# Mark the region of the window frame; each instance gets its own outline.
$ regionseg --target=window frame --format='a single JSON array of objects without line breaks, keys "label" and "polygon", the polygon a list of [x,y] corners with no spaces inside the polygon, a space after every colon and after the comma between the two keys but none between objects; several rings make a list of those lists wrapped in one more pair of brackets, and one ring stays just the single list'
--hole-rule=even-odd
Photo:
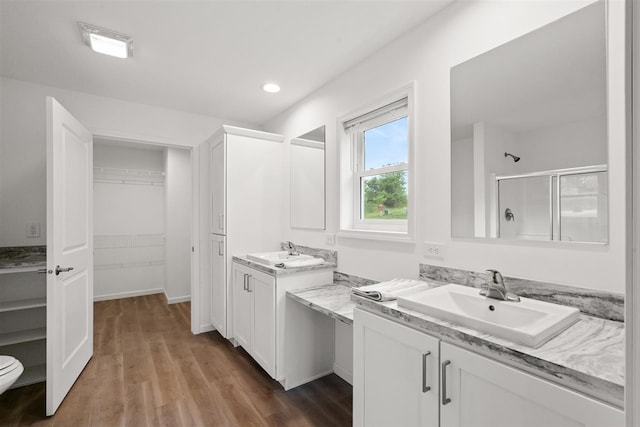
[{"label": "window frame", "polygon": [[[408,242],[413,243],[415,238],[415,198],[416,194],[414,160],[415,155],[414,126],[414,82],[375,101],[339,117],[337,126],[339,146],[340,186],[340,228],[337,236],[369,239]],[[407,171],[407,219],[365,219],[361,217],[364,207],[364,197],[362,197],[361,184],[363,178],[398,171]],[[364,135],[365,131],[402,118],[407,116],[408,158],[406,163],[367,170],[364,170]],[[349,122],[400,101],[406,98],[406,108],[392,108],[387,112],[346,129],[345,125]]]}]

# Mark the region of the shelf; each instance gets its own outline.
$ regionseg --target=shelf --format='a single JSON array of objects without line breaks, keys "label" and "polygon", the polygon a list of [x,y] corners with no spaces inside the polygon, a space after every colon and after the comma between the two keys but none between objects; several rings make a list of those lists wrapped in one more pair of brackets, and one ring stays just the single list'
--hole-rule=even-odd
[{"label": "shelf", "polygon": [[3,274],[26,273],[33,272],[38,272],[39,270],[46,269],[46,262],[39,262],[32,265],[26,266],[6,267],[0,268],[0,275]]},{"label": "shelf", "polygon": [[39,340],[46,339],[46,327],[31,329],[8,333],[4,333],[0,334],[0,346],[10,345],[19,343]]},{"label": "shelf", "polygon": [[39,298],[35,298],[4,302],[0,302],[0,312],[4,312],[35,308],[42,307],[46,307],[46,297]]},{"label": "shelf", "polygon": [[40,365],[28,366],[24,367],[24,371],[17,381],[13,384],[11,388],[16,388],[29,385],[46,381],[46,364],[38,364]]}]

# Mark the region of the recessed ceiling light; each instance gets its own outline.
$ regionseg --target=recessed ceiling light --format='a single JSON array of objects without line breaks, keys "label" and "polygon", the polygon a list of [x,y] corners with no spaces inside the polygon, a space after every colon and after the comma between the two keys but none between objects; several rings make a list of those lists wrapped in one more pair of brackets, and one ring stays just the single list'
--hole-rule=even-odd
[{"label": "recessed ceiling light", "polygon": [[280,87],[278,84],[274,83],[267,83],[262,86],[263,90],[269,93],[276,93],[280,91]]},{"label": "recessed ceiling light", "polygon": [[94,51],[120,58],[127,58],[133,55],[133,41],[132,37],[114,32],[114,31],[89,24],[79,22],[83,37],[85,41]]}]

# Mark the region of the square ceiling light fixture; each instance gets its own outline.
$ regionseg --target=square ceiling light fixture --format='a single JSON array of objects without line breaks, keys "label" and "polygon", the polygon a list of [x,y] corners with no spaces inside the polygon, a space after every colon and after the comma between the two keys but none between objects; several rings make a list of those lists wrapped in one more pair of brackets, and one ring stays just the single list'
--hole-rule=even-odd
[{"label": "square ceiling light fixture", "polygon": [[110,30],[86,23],[78,22],[79,26],[82,32],[83,38],[87,44],[96,52],[121,58],[127,58],[133,56],[133,41],[132,37],[114,32]]}]

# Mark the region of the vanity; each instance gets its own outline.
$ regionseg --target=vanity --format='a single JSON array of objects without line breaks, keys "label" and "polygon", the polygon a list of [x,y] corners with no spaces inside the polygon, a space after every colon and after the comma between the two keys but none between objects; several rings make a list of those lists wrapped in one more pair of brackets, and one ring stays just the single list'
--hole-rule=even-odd
[{"label": "vanity", "polygon": [[[624,326],[622,322],[598,317],[600,308],[584,306],[577,322],[555,337],[535,348],[525,346],[399,306],[397,301],[379,302],[351,295],[348,285],[336,283],[288,292],[290,301],[353,327],[353,346],[354,426],[394,425],[449,426],[550,426],[555,425],[620,426],[624,425]],[[456,281],[471,289],[477,285],[478,273],[421,264],[419,278],[435,289]],[[537,289],[539,295],[550,293],[585,302],[596,297],[558,285],[508,278],[517,292],[529,296],[522,288]],[[615,313],[615,307],[607,307],[606,312]]]},{"label": "vanity", "polygon": [[[244,348],[271,377],[282,383],[286,390],[330,373],[333,362],[333,330],[333,323],[316,312],[306,312],[287,301],[286,292],[298,289],[331,283],[336,262],[324,260],[321,264],[306,266],[277,267],[280,263],[269,265],[252,258],[234,256],[232,261],[233,303],[233,344]],[[306,333],[308,325],[314,325],[321,332],[315,335]]]}]

